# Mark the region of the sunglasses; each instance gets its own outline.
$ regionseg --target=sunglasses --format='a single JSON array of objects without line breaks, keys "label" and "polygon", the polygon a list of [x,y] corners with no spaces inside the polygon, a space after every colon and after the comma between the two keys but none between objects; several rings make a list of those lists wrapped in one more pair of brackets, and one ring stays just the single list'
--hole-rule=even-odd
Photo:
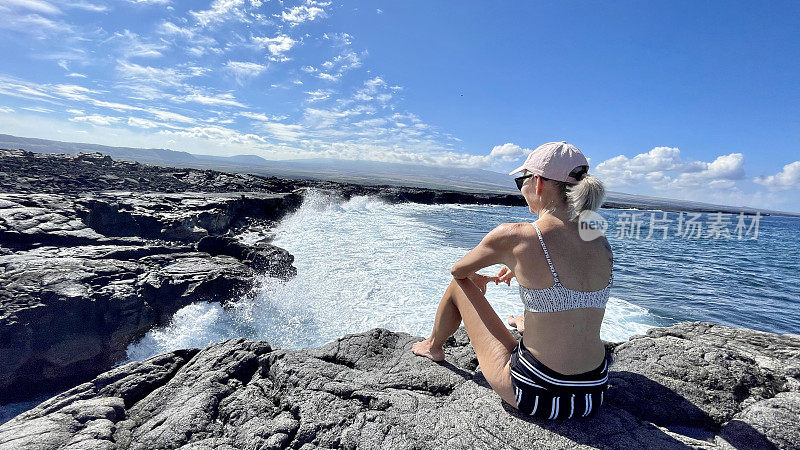
[{"label": "sunglasses", "polygon": [[[517,176],[514,180],[520,192],[525,181],[525,179],[532,177],[537,176],[537,174],[527,174],[529,175],[525,175],[518,177]],[[544,177],[538,176],[543,180],[548,180],[550,179]]]}]

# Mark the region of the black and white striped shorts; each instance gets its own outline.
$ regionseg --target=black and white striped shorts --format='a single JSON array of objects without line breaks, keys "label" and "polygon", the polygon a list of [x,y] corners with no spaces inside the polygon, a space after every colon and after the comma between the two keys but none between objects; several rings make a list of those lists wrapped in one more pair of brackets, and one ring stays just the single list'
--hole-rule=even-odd
[{"label": "black and white striped shorts", "polygon": [[512,385],[514,390],[519,411],[524,414],[543,419],[564,419],[593,416],[604,402],[604,395],[608,382],[608,369],[609,359],[608,355],[597,368],[580,374],[564,375],[549,368],[535,358],[520,340],[518,346],[512,351],[510,363]]}]

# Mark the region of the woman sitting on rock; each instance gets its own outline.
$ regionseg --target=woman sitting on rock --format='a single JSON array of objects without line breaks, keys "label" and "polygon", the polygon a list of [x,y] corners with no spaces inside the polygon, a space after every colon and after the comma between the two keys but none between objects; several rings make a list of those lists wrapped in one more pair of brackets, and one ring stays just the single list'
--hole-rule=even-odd
[{"label": "woman sitting on rock", "polygon": [[[491,230],[477,246],[456,262],[451,271],[453,278],[438,307],[431,337],[413,345],[412,351],[435,361],[444,361],[443,343],[458,329],[462,320],[485,378],[501,398],[524,413],[538,418],[561,419],[593,416],[602,404],[608,379],[608,358],[599,334],[612,281],[613,259],[611,249],[600,228],[585,228],[587,216],[603,222],[596,211],[602,203],[605,193],[602,182],[587,173],[588,163],[581,151],[565,142],[554,142],[541,145],[529,155],[524,164],[510,173],[524,172],[515,180],[532,213],[539,214],[534,223],[504,223]],[[516,275],[525,312],[517,318],[509,317],[508,323],[524,334],[519,343],[504,324],[485,297],[487,282],[509,282]],[[505,264],[497,276],[490,277],[474,273],[482,268],[496,264]]]}]

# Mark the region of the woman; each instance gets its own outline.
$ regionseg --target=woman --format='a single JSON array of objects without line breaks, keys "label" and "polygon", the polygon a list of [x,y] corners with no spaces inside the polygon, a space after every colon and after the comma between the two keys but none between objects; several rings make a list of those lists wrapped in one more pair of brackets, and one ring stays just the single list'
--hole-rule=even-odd
[{"label": "woman", "polygon": [[[596,232],[597,239],[583,240],[579,231],[578,216],[599,209],[605,194],[602,182],[588,174],[588,161],[577,148],[562,141],[544,144],[530,154],[524,164],[510,173],[524,172],[515,180],[532,213],[539,214],[534,223],[504,223],[489,232],[478,245],[457,262],[451,270],[453,278],[439,305],[430,338],[412,345],[413,353],[438,361],[444,360],[443,344],[458,328],[462,320],[475,351],[484,376],[501,398],[525,414],[540,418],[560,419],[593,416],[603,401],[608,378],[608,358],[599,334],[612,280],[613,254],[605,237]],[[509,323],[523,332],[523,337],[518,343],[484,296],[488,281],[509,283],[512,276],[517,278],[525,312],[518,318],[509,317]],[[505,264],[496,277],[475,274],[480,269],[495,264]]]}]

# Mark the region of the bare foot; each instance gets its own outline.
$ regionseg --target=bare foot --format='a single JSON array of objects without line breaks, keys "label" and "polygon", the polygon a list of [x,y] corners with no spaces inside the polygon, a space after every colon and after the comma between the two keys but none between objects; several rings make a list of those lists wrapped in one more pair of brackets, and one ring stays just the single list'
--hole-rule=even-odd
[{"label": "bare foot", "polygon": [[428,337],[428,339],[418,342],[412,345],[412,352],[416,355],[420,356],[424,356],[436,362],[445,361],[445,354],[442,348],[440,346],[438,349],[432,348],[432,339]]},{"label": "bare foot", "polygon": [[516,327],[517,331],[521,334],[525,333],[524,332],[524,314],[523,314],[516,317],[510,315],[508,319],[508,324],[513,327]]}]

